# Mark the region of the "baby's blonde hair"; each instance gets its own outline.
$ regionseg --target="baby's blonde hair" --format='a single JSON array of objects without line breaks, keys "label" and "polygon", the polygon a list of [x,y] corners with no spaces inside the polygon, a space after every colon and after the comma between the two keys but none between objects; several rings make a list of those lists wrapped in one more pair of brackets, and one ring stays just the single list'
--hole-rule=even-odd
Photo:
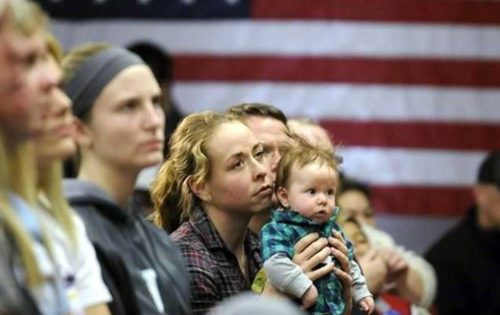
[{"label": "baby's blonde hair", "polygon": [[278,162],[275,189],[276,193],[280,187],[288,188],[291,174],[294,167],[302,168],[313,163],[317,163],[322,166],[325,165],[333,170],[337,177],[339,173],[339,163],[337,158],[335,158],[335,153],[328,149],[318,146],[313,145],[311,144],[301,137],[297,135],[293,135],[294,144],[290,146],[283,154],[279,163]]}]

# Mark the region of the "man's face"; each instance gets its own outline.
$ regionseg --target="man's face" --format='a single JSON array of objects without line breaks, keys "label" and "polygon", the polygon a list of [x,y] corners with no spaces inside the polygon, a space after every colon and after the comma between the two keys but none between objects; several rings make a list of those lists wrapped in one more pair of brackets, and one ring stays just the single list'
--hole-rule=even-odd
[{"label": "man's face", "polygon": [[[280,160],[283,152],[289,143],[290,140],[286,133],[286,125],[274,118],[258,116],[250,116],[244,120],[249,128],[254,132],[258,139],[260,141],[264,144],[267,154],[265,159],[265,163],[269,163],[271,171],[271,176],[274,182],[276,177],[276,172],[278,163]],[[277,206],[277,201],[275,196],[273,196],[273,204]]]},{"label": "man's face", "polygon": [[500,230],[500,188],[494,185],[486,184],[477,184],[474,189],[474,194],[476,202],[478,209],[478,224],[483,228],[487,230]]}]

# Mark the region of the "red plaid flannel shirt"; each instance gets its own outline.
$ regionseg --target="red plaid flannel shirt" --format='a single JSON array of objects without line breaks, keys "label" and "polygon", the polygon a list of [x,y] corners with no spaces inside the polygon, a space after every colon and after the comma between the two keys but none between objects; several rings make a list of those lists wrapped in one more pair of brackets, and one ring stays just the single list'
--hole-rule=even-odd
[{"label": "red plaid flannel shirt", "polygon": [[[241,292],[250,290],[251,284],[244,276],[241,271],[235,255],[228,249],[203,210],[197,208],[192,219],[182,224],[171,236],[183,254],[191,279],[192,309],[194,314],[205,314],[219,302],[226,298]],[[258,240],[252,233],[248,232],[245,241],[245,248],[248,259],[248,269],[249,279],[253,280],[262,265]]]}]

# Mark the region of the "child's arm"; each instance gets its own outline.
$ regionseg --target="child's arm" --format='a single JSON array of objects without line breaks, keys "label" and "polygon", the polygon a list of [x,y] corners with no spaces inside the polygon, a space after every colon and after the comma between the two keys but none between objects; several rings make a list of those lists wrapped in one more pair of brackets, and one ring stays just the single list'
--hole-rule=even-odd
[{"label": "child's arm", "polygon": [[355,260],[350,260],[351,267],[352,287],[352,291],[353,297],[356,303],[367,297],[371,297],[373,296],[369,291],[365,277],[364,277],[358,264]]},{"label": "child's arm", "polygon": [[280,291],[291,295],[297,298],[301,298],[304,294],[311,286],[312,282],[303,272],[301,268],[290,260],[286,255],[280,254],[275,254],[264,262],[264,268],[266,271],[268,279],[273,286]]},{"label": "child's arm", "polygon": [[313,305],[316,301],[318,296],[317,288],[313,285],[312,281],[307,277],[299,266],[294,263],[284,254],[275,254],[264,262],[264,268],[268,276],[268,279],[272,285],[280,291],[288,294],[296,298],[301,299],[303,308],[306,309]]}]

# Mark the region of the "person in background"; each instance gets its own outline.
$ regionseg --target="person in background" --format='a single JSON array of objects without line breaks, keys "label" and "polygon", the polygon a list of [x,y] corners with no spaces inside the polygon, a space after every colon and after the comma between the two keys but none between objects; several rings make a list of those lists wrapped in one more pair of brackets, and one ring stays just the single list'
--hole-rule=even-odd
[{"label": "person in background", "polygon": [[[83,222],[72,210],[63,194],[62,185],[62,161],[76,152],[76,144],[73,138],[74,120],[71,110],[71,102],[61,89],[59,85],[50,92],[49,107],[43,118],[44,129],[33,141],[38,173],[37,188],[37,199],[40,210],[38,214],[53,236],[52,247],[52,253],[65,283],[68,300],[74,309],[83,308],[86,314],[97,315],[110,314],[106,304],[111,300],[111,296],[102,279],[101,270],[96,257],[95,251],[87,236]],[[63,55],[61,47],[53,35],[47,34],[47,45],[49,53],[47,62],[55,69],[59,84],[62,77],[60,65]]]},{"label": "person in background", "polygon": [[190,314],[188,276],[180,252],[173,244],[167,234],[153,226],[140,215],[134,212],[129,204],[139,172],[145,168],[160,163],[163,157],[164,123],[164,114],[161,101],[161,91],[151,71],[138,56],[120,47],[92,43],[77,47],[67,54],[62,62],[64,73],[63,82],[65,90],[72,101],[76,127],[75,136],[79,150],[78,176],[76,180],[66,180],[65,185],[66,195],[70,204],[82,217],[102,268],[103,277],[113,299],[110,307],[113,314],[160,314],[179,315]]},{"label": "person in background", "polygon": [[333,151],[333,145],[329,135],[327,131],[318,123],[313,120],[306,118],[297,118],[295,119],[288,119],[287,125],[290,131],[302,137],[312,144],[317,145],[329,150]]},{"label": "person in background", "polygon": [[[164,157],[168,155],[169,148],[168,143],[171,136],[176,127],[183,117],[176,104],[173,98],[171,90],[173,75],[173,60],[167,52],[155,44],[147,42],[136,42],[129,45],[127,49],[138,55],[151,69],[160,86],[162,93],[162,102],[165,113],[165,125],[164,132],[165,134]],[[139,175],[134,192],[133,200],[135,209],[146,216],[150,215],[153,211],[153,206],[149,190],[150,186],[158,171],[160,165],[155,165],[142,171]],[[175,221],[172,225],[173,230],[178,227],[179,222]]]},{"label": "person in background", "polygon": [[[181,209],[184,223],[170,235],[181,249],[188,269],[191,275],[192,305],[194,314],[205,314],[224,299],[244,291],[248,291],[253,280],[262,263],[260,255],[258,239],[247,229],[252,216],[269,208],[271,204],[273,178],[271,176],[264,146],[250,129],[238,119],[208,111],[188,115],[181,123],[174,133],[171,142],[171,151],[169,157],[161,167],[159,174],[152,187],[152,195],[155,206],[155,223],[162,227],[167,225],[170,211]],[[318,263],[316,252],[318,248],[306,246],[313,242],[309,239],[300,243],[300,248],[297,252],[302,258],[302,266],[311,278],[319,278],[331,269],[312,270]],[[350,276],[340,269],[339,277],[350,284]],[[273,288],[266,284],[262,294],[270,294],[274,292]],[[347,269],[345,256],[339,256],[339,262]]]},{"label": "person in background", "polygon": [[433,268],[426,260],[412,252],[408,251],[397,245],[390,235],[376,227],[374,210],[371,201],[371,195],[367,185],[346,177],[342,182],[340,191],[337,197],[338,204],[341,209],[341,216],[348,217],[354,217],[361,223],[370,243],[374,250],[370,255],[365,255],[359,262],[366,278],[371,292],[376,294],[388,290],[410,301],[421,308],[422,315],[428,313],[427,309],[432,305],[436,289],[436,276]]},{"label": "person in background", "polygon": [[[314,283],[303,273],[302,269],[291,261],[293,254],[293,245],[303,236],[315,232],[328,237],[334,230],[343,234],[342,230],[336,222],[338,210],[335,206],[335,195],[338,183],[338,163],[333,156],[333,151],[307,143],[298,139],[297,144],[283,154],[278,166],[275,190],[281,208],[273,212],[271,220],[261,230],[261,247],[265,270],[272,285],[280,290],[301,300],[302,306],[313,314],[343,314],[346,306],[342,296],[342,283],[333,273],[319,279]],[[353,297],[359,308],[368,313],[373,312],[374,302],[358,264],[354,261],[354,255],[351,243],[346,239],[346,245],[349,250],[349,256],[351,275],[353,280],[352,291]]]},{"label": "person in background", "polygon": [[[375,296],[375,307],[374,314],[381,315],[407,315],[418,314],[418,310],[407,300],[390,293],[384,292]],[[361,224],[353,217],[346,218],[341,222],[338,223],[342,225],[347,236],[352,242],[357,259],[361,259],[366,255],[371,255],[372,249],[365,233],[363,232]]]},{"label": "person in background", "polygon": [[500,301],[499,297],[500,279],[500,151],[496,150],[488,153],[478,169],[477,182],[472,188],[475,204],[469,208],[466,215],[456,226],[451,229],[428,250],[425,257],[435,268],[438,280],[438,290],[435,304],[439,315],[462,314],[470,314],[487,315],[500,314]]}]

